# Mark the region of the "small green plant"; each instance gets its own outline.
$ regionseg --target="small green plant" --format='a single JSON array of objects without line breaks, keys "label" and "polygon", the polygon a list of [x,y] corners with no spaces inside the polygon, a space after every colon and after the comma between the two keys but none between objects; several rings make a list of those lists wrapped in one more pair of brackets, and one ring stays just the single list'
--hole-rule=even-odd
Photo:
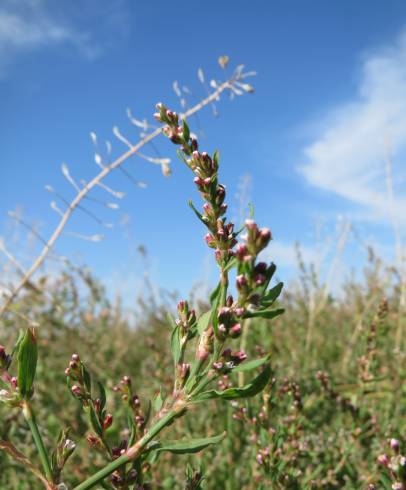
[{"label": "small green plant", "polygon": [[[90,447],[102,456],[101,468],[76,486],[74,490],[85,490],[99,486],[116,489],[149,488],[144,469],[159,464],[160,454],[166,452],[177,454],[195,453],[220,442],[227,436],[225,432],[213,435],[196,434],[194,439],[169,440],[161,439],[161,433],[192,411],[200,410],[212,400],[233,401],[254,397],[268,386],[272,373],[269,354],[265,352],[258,358],[247,359],[247,353],[232,346],[247,328],[245,320],[262,318],[269,320],[281,314],[284,310],[273,307],[282,290],[282,283],[269,287],[276,269],[275,265],[259,261],[258,257],[272,239],[269,228],[260,228],[250,217],[239,231],[227,219],[226,188],[218,180],[220,158],[217,150],[212,155],[200,151],[196,137],[192,135],[187,122],[162,104],[158,104],[155,118],[164,125],[162,132],[179,148],[178,156],[194,174],[194,182],[204,202],[201,212],[190,202],[192,210],[207,229],[205,241],[214,252],[214,258],[219,269],[219,283],[208,300],[209,308],[198,316],[185,299],[178,302],[177,309],[177,320],[168,315],[168,321],[172,328],[170,343],[173,359],[173,377],[172,390],[167,394],[162,387],[151,402],[143,402],[135,391],[135,383],[125,375],[113,390],[123,400],[125,417],[121,417],[110,411],[105,387],[92,376],[79,354],[73,354],[65,373],[68,387],[73,397],[87,416],[89,431],[86,438]],[[64,489],[64,466],[74,453],[76,444],[70,438],[68,429],[62,428],[54,449],[45,447],[36,415],[34,394],[37,362],[37,342],[35,329],[30,327],[24,332],[10,355],[0,346],[0,372],[3,388],[0,392],[0,400],[9,407],[21,410],[27,422],[42,465],[42,470],[38,469],[34,462],[20,453],[11,442],[3,443],[1,448],[35,474],[47,489]],[[200,488],[203,476],[201,472],[188,468],[186,488]],[[249,382],[238,383],[237,373],[245,373],[254,372]],[[19,373],[16,377],[12,375],[14,368]],[[227,383],[222,382],[227,376]]]}]

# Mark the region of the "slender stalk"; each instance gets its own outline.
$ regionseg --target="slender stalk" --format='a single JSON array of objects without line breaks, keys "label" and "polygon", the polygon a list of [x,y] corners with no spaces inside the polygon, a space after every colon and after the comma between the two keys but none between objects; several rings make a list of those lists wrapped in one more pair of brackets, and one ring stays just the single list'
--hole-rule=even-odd
[{"label": "slender stalk", "polygon": [[35,445],[36,445],[43,468],[46,477],[49,482],[53,483],[53,480],[51,468],[47,452],[45,448],[44,444],[37,425],[34,413],[28,401],[25,401],[23,407],[23,413],[26,420],[32,433]]},{"label": "slender stalk", "polygon": [[126,453],[121,456],[107,465],[101,470],[96,473],[91,477],[73,489],[76,490],[87,490],[93,487],[120,467],[139,457],[142,452],[150,441],[162,430],[172,422],[186,407],[186,403],[184,402],[179,405],[178,407],[171,410],[164,416],[136,443],[127,450]]}]

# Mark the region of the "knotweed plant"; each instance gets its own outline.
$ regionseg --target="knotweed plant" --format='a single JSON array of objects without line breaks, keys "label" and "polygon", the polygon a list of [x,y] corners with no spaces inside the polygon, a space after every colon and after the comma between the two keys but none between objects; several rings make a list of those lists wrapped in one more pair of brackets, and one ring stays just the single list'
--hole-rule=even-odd
[{"label": "knotweed plant", "polygon": [[[217,435],[197,434],[195,439],[167,440],[161,434],[179,419],[187,416],[191,409],[202,410],[210,401],[229,402],[256,396],[268,386],[271,376],[270,356],[265,353],[259,358],[247,359],[247,354],[238,348],[239,338],[247,327],[246,319],[257,318],[272,319],[284,311],[273,307],[282,289],[282,283],[269,287],[276,267],[259,260],[259,255],[267,246],[272,238],[269,228],[260,228],[251,217],[239,230],[227,219],[226,188],[219,180],[219,152],[210,153],[200,150],[197,138],[190,132],[187,121],[158,103],[155,117],[163,126],[162,131],[178,148],[179,157],[194,175],[194,183],[203,201],[202,212],[190,203],[191,208],[206,229],[205,242],[214,252],[214,258],[219,270],[219,280],[207,303],[211,306],[199,316],[185,299],[178,302],[176,320],[168,314],[168,321],[172,329],[170,341],[173,358],[173,390],[167,395],[162,389],[151,402],[139,398],[134,381],[125,375],[113,390],[125,405],[127,417],[123,420],[109,409],[105,387],[90,374],[82,354],[73,354],[65,370],[67,384],[75,403],[80,405],[88,419],[87,444],[103,455],[105,464],[95,473],[76,486],[74,490],[84,490],[92,488],[137,489],[150,488],[147,481],[146,468],[159,464],[159,454],[166,451],[176,454],[195,453],[220,442],[228,435],[224,432]],[[62,428],[54,448],[45,447],[35,412],[35,378],[37,362],[37,335],[34,328],[27,328],[10,352],[0,346],[0,373],[2,385],[0,400],[12,409],[21,410],[29,426],[42,468],[22,454],[10,441],[1,443],[1,448],[35,474],[48,490],[68,488],[64,482],[64,466],[74,452],[76,444],[69,435],[69,428]],[[187,488],[201,488],[202,474],[189,468],[187,472]],[[115,425],[119,427],[125,436],[114,440],[110,429]],[[253,372],[248,383],[237,383],[239,373],[246,373]],[[258,454],[263,459],[268,456]]]}]

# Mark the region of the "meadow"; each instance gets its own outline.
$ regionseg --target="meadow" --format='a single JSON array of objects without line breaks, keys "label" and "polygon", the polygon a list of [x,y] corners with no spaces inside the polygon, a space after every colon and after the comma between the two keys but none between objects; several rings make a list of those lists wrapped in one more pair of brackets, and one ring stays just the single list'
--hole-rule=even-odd
[{"label": "meadow", "polygon": [[[299,278],[286,286],[276,281],[275,264],[261,262],[260,253],[272,243],[270,229],[257,225],[254,212],[239,230],[227,219],[226,192],[221,179],[221,157],[203,151],[185,119],[158,103],[156,117],[164,135],[179,148],[179,156],[195,179],[196,203],[201,196],[204,205],[191,205],[219,270],[219,283],[208,299],[178,298],[172,290],[157,300],[144,294],[137,308],[137,329],[119,301],[113,302],[91,272],[67,264],[58,277],[50,277],[34,265],[31,274],[7,300],[0,322],[0,421],[0,488],[9,489],[200,489],[406,489],[406,389],[404,279],[402,272],[387,264],[367,248],[363,277],[343,283],[340,294],[330,294],[310,263],[305,265],[298,252]],[[241,80],[241,72],[224,87],[235,93],[252,91],[252,87]]]}]

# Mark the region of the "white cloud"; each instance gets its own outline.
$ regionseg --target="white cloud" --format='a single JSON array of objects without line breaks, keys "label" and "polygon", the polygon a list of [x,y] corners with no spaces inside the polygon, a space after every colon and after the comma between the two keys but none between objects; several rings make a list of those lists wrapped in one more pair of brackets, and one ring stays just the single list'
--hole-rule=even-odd
[{"label": "white cloud", "polygon": [[[5,74],[5,68],[20,54],[50,47],[64,45],[72,47],[82,55],[91,59],[99,55],[107,38],[111,39],[112,30],[117,38],[127,27],[116,24],[123,24],[122,5],[121,0],[112,1],[107,12],[103,10],[94,4],[92,10],[89,3],[84,4],[80,17],[69,3],[53,3],[48,0],[1,0],[0,9],[0,76]],[[103,31],[103,38],[101,42],[96,41],[96,37],[93,31],[98,28]]]},{"label": "white cloud", "polygon": [[[385,159],[387,153],[386,146],[389,141],[393,164],[394,185],[403,182],[406,175],[406,30],[392,46],[386,47],[364,58],[357,95],[353,99],[331,109],[322,123],[318,125],[319,133],[311,144],[305,148],[306,162],[299,170],[305,177],[309,183],[325,191],[332,192],[359,206],[364,219],[380,222],[387,221],[392,209],[387,198]],[[402,224],[406,224],[406,195],[397,193],[393,212]]]}]

